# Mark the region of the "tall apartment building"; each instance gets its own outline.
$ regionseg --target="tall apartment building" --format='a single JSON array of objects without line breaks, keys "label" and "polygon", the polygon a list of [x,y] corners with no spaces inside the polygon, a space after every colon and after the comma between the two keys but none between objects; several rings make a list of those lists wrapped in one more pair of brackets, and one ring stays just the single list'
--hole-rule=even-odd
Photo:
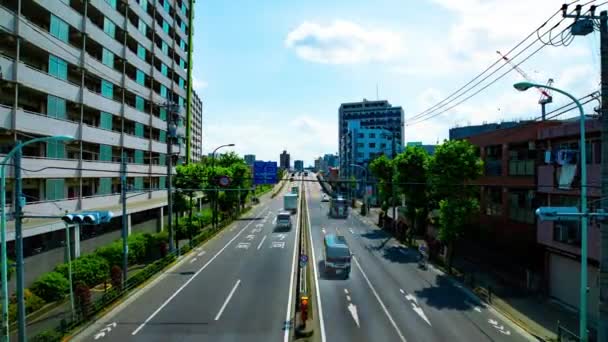
[{"label": "tall apartment building", "polygon": [[286,151],[284,150],[280,155],[280,168],[288,170],[289,168],[290,170],[290,154]]},{"label": "tall apartment building", "polygon": [[[349,165],[354,163],[364,165],[380,153],[391,155],[392,151],[384,150],[387,146],[392,147],[392,139],[395,140],[396,150],[401,150],[403,145],[403,134],[404,112],[401,106],[392,106],[387,100],[377,101],[369,101],[365,99],[361,102],[343,103],[339,109],[339,157],[341,176],[350,176]],[[382,147],[383,142],[376,139],[384,140],[386,135],[390,138],[391,144]],[[372,139],[375,141],[365,141],[361,139]]]},{"label": "tall apartment building", "polygon": [[303,160],[295,160],[294,163],[294,168],[295,170],[300,172],[304,170],[304,164]]},{"label": "tall apartment building", "polygon": [[256,156],[252,154],[246,154],[248,155],[244,155],[244,159],[247,164],[251,166],[252,165],[254,165],[256,158]]},{"label": "tall apartment building", "polygon": [[[130,191],[138,192],[128,199],[129,226],[158,213],[161,217],[166,203],[167,145],[167,109],[162,105],[171,100],[179,105],[182,117],[176,129],[178,135],[189,139],[188,108],[190,45],[192,41],[193,0],[139,0],[135,1],[97,0],[84,1],[76,0],[0,0],[0,153],[7,153],[17,142],[43,136],[69,135],[76,139],[66,143],[44,143],[32,144],[23,149],[23,192],[27,200],[25,212],[40,215],[56,215],[64,212],[101,208],[114,211],[115,216],[120,216],[120,160],[123,153],[127,156],[127,181]],[[64,227],[61,221],[52,219],[29,219],[24,224],[26,238],[55,233]],[[48,237],[26,240],[26,249],[54,241],[59,238]],[[187,143],[172,146],[181,161],[186,160]],[[9,178],[7,198],[11,201],[13,183]],[[12,223],[9,223],[9,240],[13,240]]]},{"label": "tall apartment building", "polygon": [[190,162],[200,162],[202,158],[202,133],[203,111],[203,104],[197,93],[192,90],[191,114],[190,127]]}]

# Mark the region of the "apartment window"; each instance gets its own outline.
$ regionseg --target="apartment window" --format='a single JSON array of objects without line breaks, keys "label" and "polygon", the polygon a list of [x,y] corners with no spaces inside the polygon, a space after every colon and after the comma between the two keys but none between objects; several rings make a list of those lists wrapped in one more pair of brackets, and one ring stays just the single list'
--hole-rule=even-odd
[{"label": "apartment window", "polygon": [[166,155],[164,154],[159,154],[159,165],[166,165]]},{"label": "apartment window", "polygon": [[167,117],[167,113],[165,108],[161,108],[159,111],[159,115],[160,119],[166,121]]},{"label": "apartment window", "polygon": [[46,200],[57,200],[65,198],[65,179],[46,179],[45,189],[46,191]]},{"label": "apartment window", "polygon": [[109,4],[112,8],[116,9],[117,4],[117,0],[105,0],[105,2]]},{"label": "apartment window", "polygon": [[138,30],[145,36],[147,32],[147,27],[145,23],[140,19],[138,19]]},{"label": "apartment window", "polygon": [[164,98],[167,98],[167,88],[165,86],[161,84],[160,87],[160,96]]},{"label": "apartment window", "polygon": [[67,80],[67,62],[58,57],[49,54],[48,71],[49,74],[64,80]]},{"label": "apartment window", "polygon": [[184,88],[185,90],[185,83],[184,78],[183,80],[180,76],[178,79],[178,83],[180,88]]},{"label": "apartment window", "polygon": [[162,30],[167,34],[169,34],[169,26],[168,21],[167,23],[164,19],[162,22]]},{"label": "apartment window", "polygon": [[136,83],[140,84],[141,85],[145,85],[145,76],[144,72],[138,69],[136,71]]},{"label": "apartment window", "polygon": [[178,96],[178,104],[180,108],[183,108],[184,106],[184,98]]},{"label": "apartment window", "polygon": [[179,66],[183,69],[185,69],[185,62],[180,56],[179,61]]},{"label": "apartment window", "polygon": [[102,96],[112,99],[113,99],[113,84],[105,80],[102,80],[101,83],[101,92]]},{"label": "apartment window", "polygon": [[359,138],[364,138],[364,134],[362,133],[358,133],[357,136]]},{"label": "apartment window", "polygon": [[112,130],[113,125],[112,120],[113,122],[113,115],[109,113],[105,112],[101,112],[100,115],[99,127],[104,129],[111,130]]},{"label": "apartment window", "polygon": [[486,215],[491,216],[502,216],[503,207],[502,206],[502,187],[487,187],[485,190],[485,197]]},{"label": "apartment window", "polygon": [[363,148],[364,146],[364,144],[362,143],[357,143],[357,147],[359,148]]},{"label": "apartment window", "polygon": [[183,32],[186,33],[186,23],[182,21],[180,24],[180,27]]},{"label": "apartment window", "polygon": [[115,24],[109,19],[105,17],[104,18],[103,29],[106,34],[113,38],[115,38]]},{"label": "apartment window", "polygon": [[144,136],[144,125],[141,123],[135,123],[135,136],[142,137]]},{"label": "apartment window", "polygon": [[168,67],[163,63],[161,63],[161,73],[165,76],[169,75],[168,74]]},{"label": "apartment window", "polygon": [[162,130],[160,130],[159,135],[159,141],[162,142],[166,142],[166,132]]},{"label": "apartment window", "polygon": [[108,50],[104,48],[102,50],[102,63],[107,66],[113,68],[114,66],[114,54]]},{"label": "apartment window", "polygon": [[145,112],[145,102],[143,98],[139,96],[136,96],[135,101],[136,109],[137,109],[143,112],[144,110]]},{"label": "apartment window", "polygon": [[99,161],[112,161],[112,146],[108,145],[101,144],[99,148]]},{"label": "apartment window", "polygon": [[68,41],[68,34],[69,30],[68,28],[68,24],[62,20],[52,14],[50,16],[50,31],[49,29],[50,34],[59,39],[67,43]]},{"label": "apartment window", "polygon": [[186,45],[184,40],[180,39],[179,44],[180,48],[185,51],[186,49]]},{"label": "apartment window", "polygon": [[47,100],[47,116],[56,118],[61,119],[66,119],[67,115],[66,110],[66,102],[64,99],[60,98],[50,95],[48,95]]},{"label": "apartment window", "polygon": [[376,138],[376,134],[374,133],[369,133],[369,138]]},{"label": "apartment window", "polygon": [[145,11],[147,10],[147,6],[148,4],[147,0],[138,0],[139,4],[144,10]]},{"label": "apartment window", "polygon": [[108,177],[103,177],[105,178],[99,178],[99,185],[97,193],[97,195],[108,195],[112,193],[112,178]]},{"label": "apartment window", "polygon": [[163,41],[161,41],[161,51],[166,55],[168,55],[169,51],[169,47],[167,43]]},{"label": "apartment window", "polygon": [[141,59],[145,61],[146,59],[146,51],[144,47],[142,45],[138,44],[137,47],[137,56]]},{"label": "apartment window", "polygon": [[363,158],[364,156],[365,155],[361,152],[358,152],[357,155],[358,158]]},{"label": "apartment window", "polygon": [[159,178],[159,188],[161,189],[165,189],[166,187],[166,176],[162,176],[160,177]]},{"label": "apartment window", "polygon": [[134,157],[136,165],[137,164],[143,164],[144,162],[144,151],[140,150],[135,150]]},{"label": "apartment window", "polygon": [[141,177],[135,177],[134,180],[134,189],[137,190],[142,190],[143,188],[143,178]]},{"label": "apartment window", "polygon": [[165,0],[163,3],[163,7],[166,12],[169,13],[170,13],[170,5],[168,0]]},{"label": "apartment window", "polygon": [[375,148],[376,147],[376,143],[369,143],[369,147],[371,148]]},{"label": "apartment window", "polygon": [[185,16],[187,14],[187,10],[186,6],[184,2],[186,0],[182,0],[181,7],[182,12]]},{"label": "apartment window", "polygon": [[46,157],[49,158],[66,158],[66,153],[65,144],[61,142],[55,141],[50,141],[46,143]]},{"label": "apartment window", "polygon": [[382,148],[386,148],[387,147],[386,143],[383,143],[379,146]]}]

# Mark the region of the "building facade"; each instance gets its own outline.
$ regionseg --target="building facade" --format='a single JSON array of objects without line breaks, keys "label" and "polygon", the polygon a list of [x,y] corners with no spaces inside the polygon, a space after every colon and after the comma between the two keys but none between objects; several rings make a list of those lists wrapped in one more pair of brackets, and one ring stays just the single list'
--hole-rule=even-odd
[{"label": "building facade", "polygon": [[301,160],[295,160],[294,163],[294,169],[297,171],[302,172],[304,169],[304,162]]},{"label": "building facade", "polygon": [[281,168],[285,170],[289,170],[290,168],[290,154],[286,151],[284,150],[280,155],[280,168]]},{"label": "building facade", "polygon": [[515,127],[522,123],[518,122],[514,122],[510,122],[492,123],[487,123],[480,125],[472,125],[461,127],[457,127],[449,129],[449,139],[452,140],[464,139],[468,137],[496,130],[500,130]]},{"label": "building facade", "polygon": [[254,164],[256,160],[256,156],[252,154],[246,154],[248,155],[244,155],[244,159],[247,164],[251,166],[254,165]]},{"label": "building facade", "polygon": [[339,109],[339,156],[340,168],[344,176],[349,177],[349,164],[365,164],[379,154],[392,154],[392,141],[395,140],[395,149],[400,150],[403,145],[403,134],[404,112],[401,106],[394,107],[387,100],[377,101],[368,101],[364,99],[362,102],[342,103]]},{"label": "building facade", "polygon": [[192,90],[191,112],[190,129],[190,161],[196,163],[201,161],[203,156],[202,151],[202,140],[203,108],[203,104],[197,93]]},{"label": "building facade", "polygon": [[[19,0],[2,2],[0,6],[0,65],[2,76],[0,83],[0,153],[7,153],[17,142],[45,136],[67,135],[75,137],[73,141],[62,143],[53,142],[32,144],[23,149],[23,169],[42,171],[23,172],[23,192],[27,199],[24,211],[41,215],[56,215],[64,212],[103,208],[114,212],[115,216],[120,216],[120,156],[126,156],[128,188],[141,194],[128,200],[129,223],[133,214],[145,211],[153,211],[162,217],[166,199],[168,123],[167,102],[179,104],[181,117],[175,130],[181,141],[172,147],[176,161],[186,161],[188,109],[190,44],[193,0],[85,1],[70,0],[52,1]],[[65,228],[59,220],[30,219],[24,225],[24,237],[31,237]],[[7,198],[10,207],[13,182],[9,178]],[[11,221],[9,225],[9,239],[14,238]],[[34,242],[26,240],[26,249]]]}]

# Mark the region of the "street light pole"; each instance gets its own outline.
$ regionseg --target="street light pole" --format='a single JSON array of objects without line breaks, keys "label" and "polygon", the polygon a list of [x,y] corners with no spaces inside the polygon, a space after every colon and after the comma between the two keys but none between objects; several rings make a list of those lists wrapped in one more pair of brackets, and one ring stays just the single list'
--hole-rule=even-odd
[{"label": "street light pole", "polygon": [[[214,180],[215,189],[215,193],[216,193],[214,200],[212,214],[212,221],[214,230],[217,226],[217,207],[219,194],[219,190]],[[212,153],[211,160],[211,169],[213,173],[215,169],[215,153],[220,149],[224,147],[231,147],[236,145],[232,143],[229,144],[221,145],[215,148]]]},{"label": "street light pole", "polygon": [[581,185],[580,196],[582,217],[581,218],[581,260],[580,291],[580,313],[579,334],[581,341],[587,341],[588,337],[587,324],[587,296],[588,270],[587,263],[588,247],[587,206],[587,171],[585,133],[585,116],[583,108],[581,104],[576,97],[560,89],[551,86],[526,82],[521,82],[513,85],[518,91],[525,91],[532,87],[548,89],[566,96],[574,102],[579,110],[580,136],[579,148],[581,169]]},{"label": "street light pole", "polygon": [[3,340],[9,342],[9,336],[8,303],[9,300],[8,293],[8,267],[7,250],[6,227],[6,186],[5,167],[10,159],[23,147],[30,144],[41,142],[69,140],[73,140],[75,138],[71,136],[51,136],[32,139],[16,145],[4,158],[0,163],[0,244],[2,251],[0,258],[0,261],[2,273],[1,285],[2,289],[2,332]]}]

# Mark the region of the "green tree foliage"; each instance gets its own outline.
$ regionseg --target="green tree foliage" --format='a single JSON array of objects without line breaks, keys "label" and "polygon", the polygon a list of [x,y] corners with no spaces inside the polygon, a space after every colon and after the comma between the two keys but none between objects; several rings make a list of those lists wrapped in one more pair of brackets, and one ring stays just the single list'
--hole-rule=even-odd
[{"label": "green tree foliage", "polygon": [[369,166],[371,172],[374,177],[378,179],[379,196],[382,203],[383,210],[386,210],[391,200],[392,192],[392,178],[394,175],[393,161],[384,155],[382,155],[371,162]]},{"label": "green tree foliage", "polygon": [[68,293],[69,289],[69,283],[68,279],[58,272],[50,272],[42,275],[35,281],[31,287],[31,291],[36,295],[48,302],[56,301],[61,299]]},{"label": "green tree foliage", "polygon": [[426,151],[417,145],[412,147],[407,147],[405,151],[397,156],[393,162],[397,171],[396,178],[399,190],[405,196],[406,212],[408,218],[413,226],[410,230],[410,239],[414,230],[418,231],[420,227],[424,227],[429,208],[428,204],[428,188],[427,184],[428,180],[428,165],[430,157]]},{"label": "green tree foliage", "polygon": [[[96,254],[89,254],[76,259],[72,261],[72,271],[74,284],[75,283],[80,281],[89,286],[94,286],[104,281],[107,277],[109,273],[109,263],[103,258]],[[57,265],[54,271],[61,273],[64,277],[69,278],[68,271],[68,263]]]},{"label": "green tree foliage", "polygon": [[477,199],[479,189],[469,184],[483,173],[483,162],[479,157],[475,146],[464,140],[454,140],[446,141],[436,149],[434,157],[429,162],[429,175],[433,196],[439,203],[439,239],[447,245],[447,262],[448,270],[451,271],[451,265],[454,252],[454,244],[457,239],[465,234],[465,230],[479,209]]}]

